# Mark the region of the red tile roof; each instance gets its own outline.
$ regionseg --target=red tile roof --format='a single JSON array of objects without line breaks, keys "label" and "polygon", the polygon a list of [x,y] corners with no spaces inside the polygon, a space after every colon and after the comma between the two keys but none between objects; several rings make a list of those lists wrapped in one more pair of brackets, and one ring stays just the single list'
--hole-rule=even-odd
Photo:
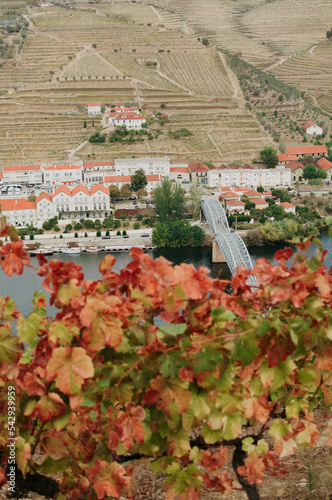
[{"label": "red tile roof", "polygon": [[115,119],[116,120],[142,120],[142,119],[146,120],[146,117],[142,115],[138,114],[128,114],[130,115],[122,114],[116,114]]},{"label": "red tile roof", "polygon": [[27,199],[21,198],[17,199],[0,199],[0,206],[3,212],[4,211],[20,210],[31,209],[35,209],[36,207],[36,202],[29,202]]},{"label": "red tile roof", "polygon": [[291,161],[285,165],[285,168],[287,168],[291,169],[292,173],[295,170],[299,169],[297,168],[301,168],[303,169],[304,167],[300,162],[296,160],[293,160]]},{"label": "red tile roof", "polygon": [[225,203],[229,206],[245,206],[245,203],[240,200],[229,200]]},{"label": "red tile roof", "polygon": [[226,191],[228,192],[223,192],[219,195],[223,198],[238,198],[238,199],[240,198],[240,194],[230,191]]},{"label": "red tile roof", "polygon": [[45,199],[46,199],[52,202],[52,196],[49,194],[45,192],[41,193],[43,194],[40,194],[36,200],[37,203],[42,200]]},{"label": "red tile roof", "polygon": [[260,195],[262,194],[256,191],[252,190],[253,191],[249,191],[245,192],[245,195],[248,197],[257,197],[255,196],[259,197],[262,196]]},{"label": "red tile roof", "polygon": [[3,173],[0,173],[0,179],[4,178],[3,177]]},{"label": "red tile roof", "polygon": [[109,189],[105,186],[99,183],[98,183],[91,188],[90,193],[91,195],[95,193],[96,192],[101,191],[109,195],[110,194]]},{"label": "red tile roof", "polygon": [[89,107],[101,106],[101,104],[99,103],[89,103],[88,106]]},{"label": "red tile roof", "polygon": [[53,196],[53,197],[62,192],[63,193],[67,194],[67,195],[71,196],[71,191],[68,189],[69,188],[63,185],[62,185],[60,186],[54,191]]},{"label": "red tile roof", "polygon": [[199,163],[188,164],[188,168],[192,173],[207,172],[209,171],[209,169],[206,165]]},{"label": "red tile roof", "polygon": [[100,166],[114,166],[114,161],[112,160],[108,161],[100,162],[84,162],[83,164],[84,168],[90,168]]},{"label": "red tile roof", "polygon": [[328,153],[326,147],[322,145],[323,146],[304,146],[290,147],[286,147],[286,150],[289,155],[299,155],[304,154],[302,155],[319,154],[324,154]]},{"label": "red tile roof", "polygon": [[305,130],[306,130],[310,127],[316,124],[312,123],[314,122],[309,122],[305,124],[302,128]]},{"label": "red tile roof", "polygon": [[39,170],[41,169],[41,165],[30,165],[28,166],[5,166],[3,169],[4,172],[17,171],[35,170]]},{"label": "red tile roof", "polygon": [[287,154],[278,154],[278,158],[279,162],[289,162],[287,161],[297,160],[297,156],[290,156]]},{"label": "red tile roof", "polygon": [[170,167],[170,172],[177,173],[189,173],[188,167]]},{"label": "red tile roof", "polygon": [[284,208],[294,208],[296,207],[292,204],[288,202],[284,202],[280,203],[280,206]]},{"label": "red tile roof", "polygon": [[48,167],[44,167],[44,170],[48,171],[51,170],[74,170],[81,169],[82,167],[77,165],[67,164],[63,165],[53,165]]},{"label": "red tile roof", "polygon": [[265,204],[268,205],[267,201],[265,199],[259,198],[253,198],[249,200],[251,202],[257,205],[261,205]]},{"label": "red tile roof", "polygon": [[321,158],[315,163],[317,164],[319,168],[324,169],[322,170],[326,171],[332,168],[332,163],[328,160],[325,158]]},{"label": "red tile roof", "polygon": [[88,189],[87,186],[80,184],[79,183],[71,192],[71,196],[72,196],[78,193],[78,192],[82,192],[89,195],[90,194]]}]

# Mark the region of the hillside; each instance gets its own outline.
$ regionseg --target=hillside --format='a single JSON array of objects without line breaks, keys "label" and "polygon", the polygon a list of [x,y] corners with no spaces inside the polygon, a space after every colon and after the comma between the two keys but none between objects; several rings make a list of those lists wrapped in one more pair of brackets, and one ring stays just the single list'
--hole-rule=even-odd
[{"label": "hillside", "polygon": [[[325,41],[328,20],[332,12],[331,2],[319,0],[316,11],[310,10],[310,0],[301,0],[301,9],[289,0],[208,0],[203,3],[195,0],[115,1],[92,2],[79,0],[61,1],[49,7],[40,7],[38,2],[0,0],[0,26],[14,9],[23,26],[18,33],[3,33],[3,43],[8,45],[6,54],[0,52],[0,146],[1,156],[0,165],[92,157],[167,155],[180,161],[252,162],[264,146],[271,145],[282,151],[285,145],[302,142],[303,134],[298,131],[307,120],[323,121],[325,132],[329,135],[329,114],[332,109],[332,85],[329,77],[330,43]],[[86,142],[91,134],[106,123],[99,118],[92,119],[86,115],[86,104],[95,101],[109,104],[119,102],[137,105],[154,113],[158,118],[150,123],[150,130],[154,138],[120,146],[116,143],[93,144]],[[264,82],[264,75],[276,75],[284,87],[277,91]],[[254,68],[248,72],[231,59],[234,54]],[[173,138],[182,129],[189,131],[183,138]],[[300,90],[294,93],[288,84]]]}]

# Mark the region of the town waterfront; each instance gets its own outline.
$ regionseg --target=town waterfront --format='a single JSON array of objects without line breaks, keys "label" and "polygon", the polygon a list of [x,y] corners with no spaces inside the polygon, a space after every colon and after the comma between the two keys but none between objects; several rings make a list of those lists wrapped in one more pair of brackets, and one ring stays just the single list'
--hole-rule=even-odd
[{"label": "town waterfront", "polygon": [[[193,248],[184,247],[176,249],[167,248],[147,251],[153,259],[162,256],[176,264],[184,263],[207,267],[211,272],[213,278],[221,277],[223,279],[230,279],[231,276],[227,264],[220,264],[212,263],[212,251],[210,247],[201,247]],[[26,316],[33,308],[31,302],[34,292],[42,290],[41,283],[42,279],[32,269],[26,268],[22,276],[16,276],[8,277],[0,270],[0,295],[5,296],[9,295],[15,299],[18,309]],[[72,261],[82,266],[86,279],[98,279],[100,276],[98,268],[100,262],[105,257],[106,253],[102,252],[97,254],[92,254],[82,253],[79,255],[74,255],[54,254],[50,259],[59,259],[65,262]],[[254,262],[260,257],[265,257],[275,264],[274,255],[276,251],[286,245],[276,245],[260,248],[252,247],[248,249],[253,262]],[[329,238],[327,231],[324,231],[320,238],[323,244],[324,248],[328,250],[328,254],[326,260],[328,266],[332,265],[332,238]],[[129,259],[129,251],[113,253],[117,260],[115,270],[119,271],[125,266]],[[37,260],[33,258],[30,260],[37,265]]]}]

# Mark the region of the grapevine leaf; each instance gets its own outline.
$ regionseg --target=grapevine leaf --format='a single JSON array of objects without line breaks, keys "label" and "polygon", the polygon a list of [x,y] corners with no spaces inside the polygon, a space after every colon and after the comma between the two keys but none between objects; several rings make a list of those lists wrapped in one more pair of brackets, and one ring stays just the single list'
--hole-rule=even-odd
[{"label": "grapevine leaf", "polygon": [[102,499],[106,496],[111,496],[119,499],[121,494],[122,488],[128,485],[129,481],[129,477],[126,477],[126,473],[125,469],[115,462],[109,463],[103,460],[97,459],[94,466],[87,471],[87,476],[93,487],[98,499]]},{"label": "grapevine leaf", "polygon": [[50,380],[56,379],[56,385],[59,390],[68,395],[76,394],[80,391],[85,379],[93,377],[94,373],[94,369],[92,361],[90,357],[86,355],[86,351],[80,347],[74,347],[73,349],[61,347],[54,350],[51,359],[47,365],[47,374]]},{"label": "grapevine leaf", "polygon": [[32,344],[36,337],[38,337],[40,331],[42,327],[42,320],[39,315],[35,313],[31,313],[26,320],[23,316],[19,318],[18,325],[18,335],[20,340],[29,344],[30,345]]},{"label": "grapevine leaf", "polygon": [[49,393],[46,395],[41,397],[35,409],[34,414],[43,422],[48,422],[63,415],[66,410],[66,406],[60,396],[56,393]]},{"label": "grapevine leaf", "polygon": [[8,362],[13,363],[17,362],[19,358],[22,351],[22,346],[19,344],[17,336],[11,335],[11,330],[4,326],[0,326],[0,362]]}]

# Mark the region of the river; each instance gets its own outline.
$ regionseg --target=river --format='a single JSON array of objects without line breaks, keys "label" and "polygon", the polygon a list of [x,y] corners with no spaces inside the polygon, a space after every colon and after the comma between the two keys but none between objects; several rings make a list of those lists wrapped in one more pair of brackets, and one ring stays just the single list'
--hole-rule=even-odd
[{"label": "river", "polygon": [[[42,290],[41,283],[42,279],[37,276],[36,272],[28,268],[25,268],[23,275],[8,277],[0,270],[0,295],[5,296],[9,295],[13,297],[19,310],[26,316],[32,309],[31,301],[35,291]],[[184,247],[179,249],[161,249],[148,251],[154,259],[161,255],[176,264],[183,262],[209,268],[211,272],[211,277],[216,278],[219,276],[224,279],[229,279],[231,276],[227,264],[220,264],[212,263],[212,249],[206,247],[190,248]],[[91,254],[83,253],[79,255],[70,255],[56,254],[50,258],[60,259],[65,262],[72,261],[82,266],[85,274],[85,279],[98,279],[100,276],[98,268],[100,262],[106,254],[103,252],[98,254]],[[259,248],[253,247],[249,248],[249,253],[254,263],[259,257],[264,257],[275,263],[273,258],[276,251],[285,245],[276,245],[272,246]],[[328,249],[327,264],[332,266],[332,240],[325,231],[320,238],[323,244],[324,248]],[[117,259],[116,269],[119,270],[125,266],[128,261],[128,252],[117,252],[115,255]],[[32,259],[32,263],[36,263],[36,259]]]}]

